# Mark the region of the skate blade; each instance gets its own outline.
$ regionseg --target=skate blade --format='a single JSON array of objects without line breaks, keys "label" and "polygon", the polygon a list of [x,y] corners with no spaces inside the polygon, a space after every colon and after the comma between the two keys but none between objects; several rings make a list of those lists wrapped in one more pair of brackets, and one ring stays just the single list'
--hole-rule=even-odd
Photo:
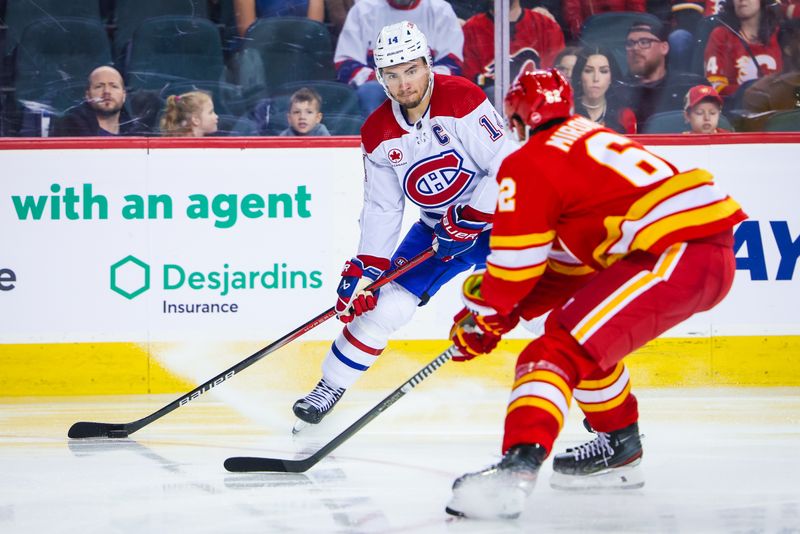
[{"label": "skate blade", "polygon": [[310,426],[311,426],[311,424],[306,422],[299,419],[295,422],[295,423],[292,429],[292,435],[296,435],[304,429]]},{"label": "skate blade", "polygon": [[553,489],[562,490],[604,490],[627,489],[637,489],[645,486],[644,475],[640,465],[642,460],[640,458],[628,465],[609,469],[590,475],[580,476],[570,475],[554,472],[550,479],[550,485]]}]

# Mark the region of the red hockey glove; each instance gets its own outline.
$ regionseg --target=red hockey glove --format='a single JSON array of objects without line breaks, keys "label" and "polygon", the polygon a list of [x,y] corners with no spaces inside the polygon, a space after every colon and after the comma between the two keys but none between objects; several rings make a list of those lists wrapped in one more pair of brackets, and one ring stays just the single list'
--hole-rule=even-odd
[{"label": "red hockey glove", "polygon": [[519,321],[519,314],[516,309],[507,315],[500,314],[486,302],[481,294],[480,289],[482,284],[484,272],[482,271],[471,274],[464,282],[462,288],[462,298],[467,308],[472,312],[475,323],[482,332],[492,334],[499,337],[514,329]]},{"label": "red hockey glove", "polygon": [[366,287],[378,279],[385,270],[389,268],[390,263],[388,259],[361,255],[346,262],[342,273],[342,277],[337,289],[338,298],[334,309],[338,318],[343,322],[348,323],[358,316],[375,308],[378,297],[378,292],[365,291]]},{"label": "red hockey glove", "polygon": [[450,331],[450,338],[454,344],[459,350],[460,354],[452,357],[452,360],[460,362],[470,360],[479,355],[490,353],[496,346],[501,338],[492,334],[482,333],[474,321],[474,317],[471,311],[465,307],[454,316],[454,323]]},{"label": "red hockey glove", "polygon": [[433,247],[436,253],[436,257],[446,262],[457,256],[466,252],[473,246],[487,224],[487,221],[469,220],[463,216],[464,211],[473,216],[488,216],[468,207],[456,205],[451,205],[434,228]]}]

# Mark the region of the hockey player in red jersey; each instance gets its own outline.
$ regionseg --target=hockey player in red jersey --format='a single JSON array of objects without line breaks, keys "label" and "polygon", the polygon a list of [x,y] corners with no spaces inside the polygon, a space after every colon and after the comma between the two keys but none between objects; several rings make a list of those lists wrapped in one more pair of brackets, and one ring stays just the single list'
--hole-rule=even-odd
[{"label": "hockey player in red jersey", "polygon": [[[480,88],[462,77],[434,74],[426,37],[415,24],[406,21],[384,27],[376,40],[374,52],[377,78],[390,98],[371,114],[360,131],[365,168],[364,202],[360,218],[360,240],[356,256],[346,262],[337,293],[336,314],[347,325],[333,343],[322,365],[322,379],[310,393],[297,401],[292,407],[300,426],[319,423],[349,387],[366,371],[383,351],[392,333],[412,319],[414,312],[454,276],[485,262],[497,190],[495,175],[504,157],[518,147],[503,130],[503,122]],[[400,265],[433,245],[437,254],[373,294],[363,289],[393,265]],[[396,249],[406,201],[419,207],[420,219],[410,229]]]},{"label": "hockey player in red jersey", "polygon": [[522,511],[542,465],[560,431],[573,396],[578,400],[598,438],[554,458],[556,484],[574,488],[573,482],[603,474],[612,477],[641,457],[636,408],[622,363],[624,356],[696,313],[712,308],[729,292],[735,270],[732,227],[746,217],[738,203],[719,189],[705,169],[681,171],[635,142],[572,113],[572,91],[563,76],[553,69],[522,74],[505,98],[505,114],[510,125],[521,139],[531,128],[528,142],[504,161],[498,173],[499,192],[485,273],[471,275],[464,283],[465,310],[458,316],[451,336],[466,358],[489,351],[501,336],[515,326],[520,317],[531,318],[552,307],[543,335],[530,343],[518,357],[507,413],[500,463],[456,479],[446,512],[465,517],[517,517]]}]

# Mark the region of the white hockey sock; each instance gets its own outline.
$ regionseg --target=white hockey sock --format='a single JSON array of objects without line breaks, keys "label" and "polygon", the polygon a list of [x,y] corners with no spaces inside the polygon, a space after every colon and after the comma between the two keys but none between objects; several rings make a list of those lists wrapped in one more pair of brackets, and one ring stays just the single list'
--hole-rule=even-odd
[{"label": "white hockey sock", "polygon": [[419,301],[417,297],[393,282],[381,289],[378,304],[375,309],[355,319],[347,325],[333,343],[322,365],[323,378],[331,385],[337,388],[349,388],[374,362],[386,346],[391,335],[412,318]]}]

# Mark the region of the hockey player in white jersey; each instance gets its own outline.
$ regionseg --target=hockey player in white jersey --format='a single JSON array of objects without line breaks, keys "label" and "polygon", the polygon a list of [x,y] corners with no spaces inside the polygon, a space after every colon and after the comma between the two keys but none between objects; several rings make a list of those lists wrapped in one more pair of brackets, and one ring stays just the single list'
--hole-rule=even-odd
[{"label": "hockey player in white jersey", "polygon": [[[360,218],[360,241],[356,256],[346,262],[337,291],[336,314],[347,325],[333,343],[322,365],[322,378],[311,393],[295,402],[293,411],[300,420],[294,430],[320,422],[351,385],[369,368],[385,348],[391,335],[411,319],[416,310],[456,275],[484,262],[488,251],[488,237],[497,196],[495,175],[502,160],[518,146],[503,131],[503,122],[480,88],[464,78],[433,73],[427,39],[414,23],[406,21],[383,27],[377,39],[374,54],[377,78],[390,98],[371,114],[360,131],[365,164],[364,203]],[[393,265],[400,265],[433,245],[437,254],[373,294],[363,289]],[[420,220],[412,226],[396,250],[406,199],[420,208]]]}]

